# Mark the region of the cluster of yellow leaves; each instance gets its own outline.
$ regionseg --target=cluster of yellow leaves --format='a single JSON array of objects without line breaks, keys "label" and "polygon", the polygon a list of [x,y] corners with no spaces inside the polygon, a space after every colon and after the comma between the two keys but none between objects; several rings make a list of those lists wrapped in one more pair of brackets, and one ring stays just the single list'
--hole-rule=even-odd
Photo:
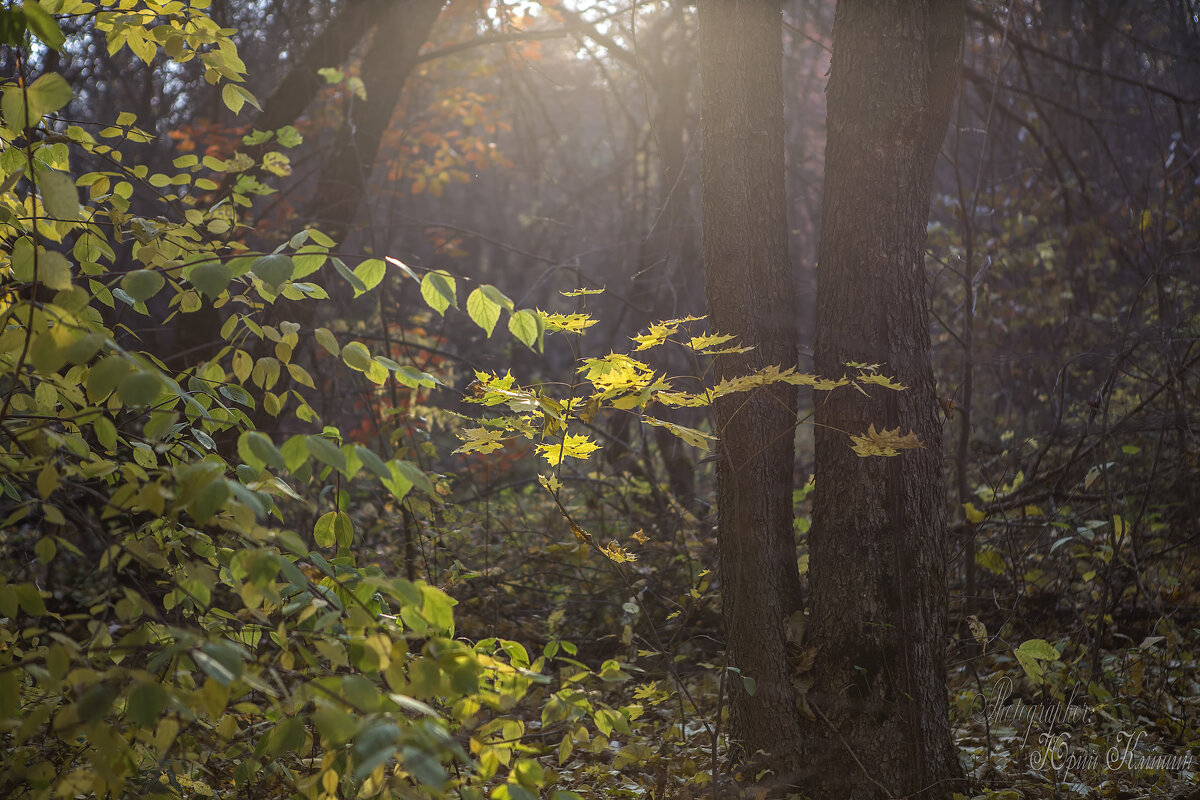
[{"label": "cluster of yellow leaves", "polygon": [[655,372],[646,364],[623,354],[611,353],[604,358],[586,359],[578,371],[588,381],[592,383],[596,395],[602,400],[609,400],[614,407],[627,410],[639,406],[644,407],[651,398],[651,393],[656,389],[665,389],[669,386],[660,380],[655,380]]}]

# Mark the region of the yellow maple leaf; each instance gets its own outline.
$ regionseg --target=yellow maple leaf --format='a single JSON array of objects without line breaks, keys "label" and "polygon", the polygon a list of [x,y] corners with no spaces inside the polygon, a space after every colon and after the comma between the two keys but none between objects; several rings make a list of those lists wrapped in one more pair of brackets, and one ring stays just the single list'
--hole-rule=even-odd
[{"label": "yellow maple leaf", "polygon": [[678,321],[668,321],[650,325],[648,333],[632,337],[632,341],[637,344],[635,351],[639,351],[660,345],[669,337],[678,332],[679,326]]},{"label": "yellow maple leaf", "polygon": [[637,560],[637,556],[624,549],[615,541],[611,541],[601,549],[602,553],[615,563],[620,563],[633,562]]},{"label": "yellow maple leaf", "polygon": [[856,379],[859,382],[876,384],[886,388],[898,391],[904,391],[908,389],[906,385],[896,382],[893,378],[877,373],[860,372]]},{"label": "yellow maple leaf", "polygon": [[470,428],[457,431],[456,436],[464,443],[453,453],[468,453],[472,452],[489,453],[502,448],[503,444],[504,432],[500,430],[489,430],[485,428]]},{"label": "yellow maple leaf", "polygon": [[699,448],[706,453],[710,451],[710,442],[716,438],[701,431],[650,417],[645,417],[642,421],[651,425],[664,428],[691,446]]},{"label": "yellow maple leaf", "polygon": [[734,334],[712,334],[702,336],[694,337],[688,342],[688,347],[699,352],[708,350],[725,343],[735,338]]},{"label": "yellow maple leaf", "polygon": [[694,394],[683,392],[659,392],[653,396],[658,401],[666,405],[677,407],[700,407],[709,405],[709,400],[704,395]]},{"label": "yellow maple leaf", "polygon": [[639,544],[643,544],[649,540],[649,538],[644,532],[640,529],[631,535]]},{"label": "yellow maple leaf", "polygon": [[893,430],[878,431],[872,423],[866,434],[862,435],[851,434],[854,452],[861,457],[878,456],[889,457],[899,455],[900,450],[922,448],[924,447],[913,431],[901,436],[899,427]]},{"label": "yellow maple leaf", "polygon": [[549,313],[540,311],[547,331],[566,331],[572,333],[581,333],[591,326],[596,324],[597,320],[586,314],[581,313],[571,314]]},{"label": "yellow maple leaf", "polygon": [[600,448],[585,435],[573,435],[567,434],[562,441],[549,444],[536,445],[539,452],[552,466],[558,466],[565,457],[569,457],[581,459],[586,459],[590,457],[591,453]]},{"label": "yellow maple leaf", "polygon": [[564,291],[559,293],[565,297],[572,297],[594,295],[602,294],[605,290],[604,288],[594,289],[579,288],[571,291]]},{"label": "yellow maple leaf", "polygon": [[569,527],[578,540],[589,544],[593,542],[593,536],[582,528],[577,524],[568,520]]}]

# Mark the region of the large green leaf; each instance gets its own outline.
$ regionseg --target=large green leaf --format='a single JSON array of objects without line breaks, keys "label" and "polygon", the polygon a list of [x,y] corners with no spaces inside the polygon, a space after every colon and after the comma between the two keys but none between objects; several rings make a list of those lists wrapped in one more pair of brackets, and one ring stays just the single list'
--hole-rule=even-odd
[{"label": "large green leaf", "polygon": [[510,317],[508,325],[509,332],[530,349],[540,349],[541,338],[544,333],[544,322],[540,314],[526,309],[522,309],[513,313]]},{"label": "large green leaf", "polygon": [[225,290],[232,278],[232,269],[222,262],[212,261],[198,264],[190,269],[187,274],[187,278],[197,290],[204,294],[214,298]]},{"label": "large green leaf", "polygon": [[121,289],[137,302],[143,302],[157,294],[165,284],[165,279],[161,273],[153,270],[140,269],[126,273],[121,282]]},{"label": "large green leaf", "polygon": [[376,287],[382,280],[386,272],[386,263],[380,259],[367,259],[360,263],[355,269],[353,274],[358,278],[362,285],[362,289],[356,288],[356,297]]},{"label": "large green leaf", "polygon": [[344,512],[339,511],[335,512],[329,512],[321,516],[314,525],[314,539],[319,546],[330,547],[336,544],[343,547],[349,547],[353,541],[353,525],[349,516]]},{"label": "large green leaf", "polygon": [[361,372],[367,372],[375,363],[367,347],[360,342],[355,341],[349,343],[342,349],[341,354],[342,360],[350,367]]},{"label": "large green leaf", "polygon": [[309,453],[320,461],[334,467],[344,474],[348,471],[345,457],[341,450],[330,440],[322,436],[316,435],[308,435],[305,440]]},{"label": "large green leaf", "polygon": [[139,370],[123,378],[119,384],[118,395],[125,405],[133,407],[144,407],[153,404],[161,395],[165,387],[160,375],[154,372]]},{"label": "large green leaf", "polygon": [[282,285],[292,278],[294,271],[294,263],[289,256],[278,254],[271,254],[260,257],[253,263],[253,272],[266,286],[270,292],[277,293]]},{"label": "large green leaf", "polygon": [[137,684],[130,692],[126,702],[126,714],[131,721],[144,728],[152,729],[158,721],[158,716],[165,707],[168,700],[168,694],[161,684],[155,681],[148,681]]},{"label": "large green leaf", "polygon": [[469,294],[466,304],[466,309],[471,319],[485,331],[490,338],[501,315],[501,306],[497,303],[481,288],[477,288]]},{"label": "large green leaf", "polygon": [[263,465],[268,465],[275,469],[283,470],[286,466],[284,457],[268,436],[257,431],[244,431],[238,439],[238,454],[243,461],[256,469],[261,469]]},{"label": "large green leaf", "polygon": [[44,43],[53,49],[62,50],[65,42],[65,37],[53,16],[45,11],[36,0],[25,0],[20,7],[25,18],[28,29]]},{"label": "large green leaf", "polygon": [[456,282],[454,278],[444,271],[440,271],[426,273],[421,282],[422,297],[429,306],[442,315],[451,306],[456,304]]},{"label": "large green leaf", "polygon": [[8,126],[19,129],[24,128],[27,124],[32,127],[38,125],[44,115],[55,112],[67,104],[73,96],[69,85],[63,77],[56,73],[44,73],[24,90],[16,84],[11,84],[4,90],[3,97],[0,101],[0,109]]},{"label": "large green leaf", "polygon": [[42,195],[43,205],[48,215],[56,219],[67,220],[75,220],[78,216],[81,208],[76,184],[69,174],[51,171],[44,171],[38,178],[38,184]]}]

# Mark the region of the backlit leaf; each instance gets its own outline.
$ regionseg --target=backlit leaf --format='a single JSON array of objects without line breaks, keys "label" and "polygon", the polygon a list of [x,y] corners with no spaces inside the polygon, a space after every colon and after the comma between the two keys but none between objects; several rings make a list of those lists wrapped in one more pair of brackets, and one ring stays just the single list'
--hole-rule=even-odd
[{"label": "backlit leaf", "polygon": [[449,307],[456,304],[456,281],[448,272],[440,271],[426,273],[421,282],[421,288],[422,296],[426,303],[439,314],[443,315]]},{"label": "backlit leaf", "polygon": [[537,445],[538,452],[552,465],[557,466],[566,457],[581,459],[587,459],[600,446],[591,441],[586,435],[575,435],[567,434],[561,442]]},{"label": "backlit leaf", "polygon": [[466,304],[466,310],[473,321],[486,332],[488,337],[490,338],[501,315],[501,306],[488,296],[482,288],[475,288],[468,297]]},{"label": "backlit leaf", "polygon": [[375,288],[382,280],[386,272],[386,264],[382,259],[366,259],[355,268],[354,274],[362,284],[362,289],[356,288],[356,296]]},{"label": "backlit leaf", "polygon": [[544,323],[541,315],[527,309],[522,309],[510,315],[508,327],[511,334],[533,351],[537,345],[539,350],[541,336],[545,329]]}]

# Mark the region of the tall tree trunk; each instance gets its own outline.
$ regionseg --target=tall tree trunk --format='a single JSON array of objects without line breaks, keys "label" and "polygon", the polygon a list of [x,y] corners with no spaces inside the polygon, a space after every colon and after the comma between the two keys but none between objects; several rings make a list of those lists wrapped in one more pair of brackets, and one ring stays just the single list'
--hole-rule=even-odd
[{"label": "tall tree trunk", "polygon": [[[818,271],[818,329],[814,364],[822,376],[842,376],[847,362],[874,363],[909,387],[906,391],[835,392],[817,403],[816,416],[816,484],[810,544],[811,615],[807,643],[819,648],[808,700],[817,719],[804,729],[803,747],[811,770],[803,789],[817,798],[945,797],[961,774],[950,735],[944,673],[946,630],[946,569],[941,427],[931,366],[925,287],[924,253],[932,177],[957,85],[964,11],[961,0],[840,0],[836,11],[828,109],[824,212]],[[847,445],[845,433],[861,433],[871,426],[915,432],[926,447],[891,458],[859,458]]]},{"label": "tall tree trunk", "polygon": [[[703,0],[699,4],[700,25],[703,242],[708,308],[714,332],[737,334],[737,344],[755,347],[748,353],[717,358],[716,379],[745,375],[767,365],[791,366],[797,363],[795,293],[788,257],[784,182],[781,17],[779,0]],[[796,395],[794,386],[778,384],[749,395],[735,395],[717,400],[715,412],[720,438],[718,467],[718,531],[722,601],[729,663],[758,684],[752,696],[735,677],[730,693],[733,735],[748,759],[770,754],[763,762],[794,764],[801,723],[791,685],[785,631],[786,618],[801,605],[793,524],[792,502]]]},{"label": "tall tree trunk", "polygon": [[338,240],[344,239],[353,222],[376,159],[383,134],[391,120],[405,82],[416,64],[419,52],[428,37],[446,0],[393,0],[382,13],[363,62],[362,73],[367,99],[354,105],[350,118],[340,133],[324,166],[313,198],[310,216],[318,221],[321,229]]},{"label": "tall tree trunk", "polygon": [[366,33],[385,11],[385,0],[346,0],[326,26],[311,42],[301,58],[289,71],[263,103],[262,111],[253,125],[260,130],[271,131],[295,122],[318,93],[327,83],[319,74],[319,69],[342,66]]}]

